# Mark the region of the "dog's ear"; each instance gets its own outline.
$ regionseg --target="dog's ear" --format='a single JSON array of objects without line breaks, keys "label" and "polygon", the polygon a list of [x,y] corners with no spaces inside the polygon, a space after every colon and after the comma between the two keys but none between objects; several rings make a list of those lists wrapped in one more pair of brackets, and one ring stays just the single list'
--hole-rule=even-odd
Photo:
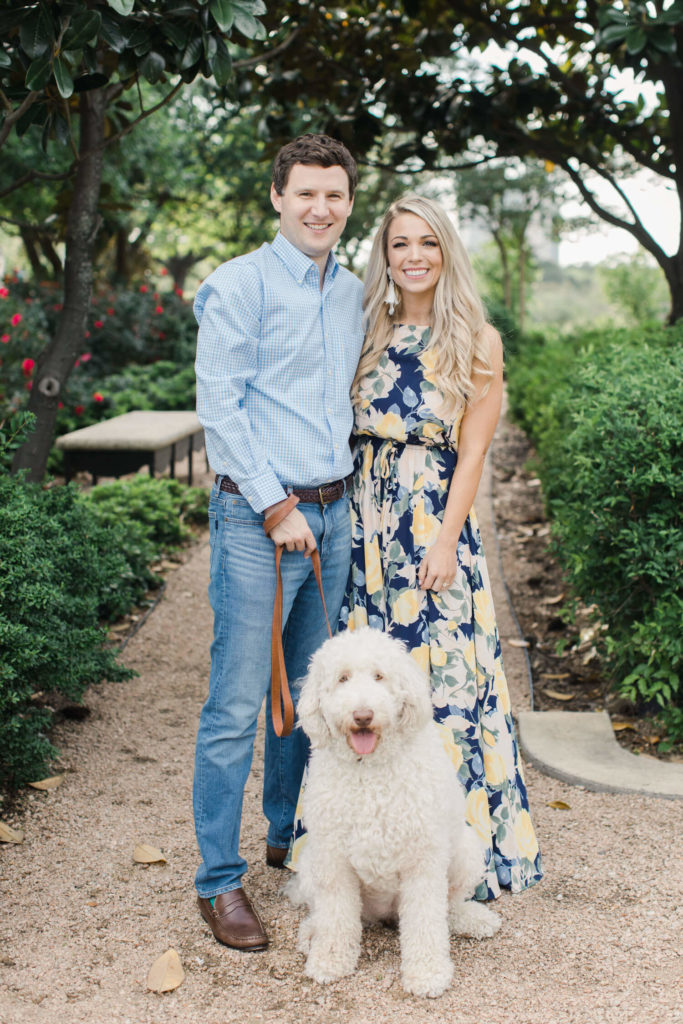
[{"label": "dog's ear", "polygon": [[409,729],[421,729],[430,722],[433,716],[433,710],[430,687],[428,678],[412,656],[406,651],[400,656],[400,663],[396,665],[400,693],[401,705],[400,722],[403,727]]},{"label": "dog's ear", "polygon": [[307,734],[313,747],[320,748],[326,745],[331,737],[331,733],[322,713],[320,698],[320,691],[324,681],[325,671],[325,662],[317,655],[312,659],[307,676],[303,684],[297,706],[297,716],[299,724]]}]

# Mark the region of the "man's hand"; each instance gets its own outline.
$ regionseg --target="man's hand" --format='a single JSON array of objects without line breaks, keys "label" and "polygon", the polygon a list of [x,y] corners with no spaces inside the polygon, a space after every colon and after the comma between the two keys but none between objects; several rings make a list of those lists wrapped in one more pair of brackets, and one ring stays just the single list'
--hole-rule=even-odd
[{"label": "man's hand", "polygon": [[[304,552],[306,558],[316,549],[317,545],[314,537],[305,517],[298,508],[294,508],[287,516],[270,531],[269,535],[275,544],[284,546],[290,552],[296,550]],[[282,503],[278,503],[265,510],[266,516],[274,511]]]}]

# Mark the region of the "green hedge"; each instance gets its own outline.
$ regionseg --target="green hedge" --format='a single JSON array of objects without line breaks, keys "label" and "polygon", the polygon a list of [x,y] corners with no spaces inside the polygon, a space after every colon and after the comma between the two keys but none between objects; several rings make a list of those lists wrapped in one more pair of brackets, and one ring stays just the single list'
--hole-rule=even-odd
[{"label": "green hedge", "polygon": [[683,324],[673,329],[654,326],[634,331],[594,332],[571,337],[531,338],[508,363],[510,409],[537,445],[540,473],[558,555],[573,593],[588,605],[594,604],[606,629],[603,642],[604,661],[617,689],[629,698],[659,711],[672,741],[683,739],[683,544],[680,513],[683,506],[683,404],[679,393],[683,374]]},{"label": "green hedge", "polygon": [[[44,775],[55,752],[47,734],[52,716],[35,695],[54,691],[77,702],[88,685],[105,679],[122,681],[132,673],[118,664],[114,652],[106,646],[107,635],[101,624],[123,614],[143,599],[148,590],[161,582],[149,568],[162,554],[179,546],[192,534],[187,523],[205,520],[206,494],[198,488],[190,489],[173,480],[143,477],[94,488],[84,496],[73,485],[44,489],[3,473],[0,467],[0,786],[10,788]],[[0,426],[7,442],[17,433]]]}]

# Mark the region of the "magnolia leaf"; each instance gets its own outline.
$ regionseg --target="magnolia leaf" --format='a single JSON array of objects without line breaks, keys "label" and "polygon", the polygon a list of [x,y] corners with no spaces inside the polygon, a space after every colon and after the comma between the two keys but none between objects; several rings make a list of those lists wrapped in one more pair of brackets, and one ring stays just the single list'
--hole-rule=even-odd
[{"label": "magnolia leaf", "polygon": [[63,780],[64,776],[63,774],[28,783],[30,787],[40,790],[50,790],[59,787]]},{"label": "magnolia leaf", "polygon": [[147,864],[156,863],[167,863],[166,859],[160,850],[146,843],[142,843],[135,846],[133,854],[133,860],[137,863],[143,863]]},{"label": "magnolia leaf", "polygon": [[55,57],[53,63],[53,70],[59,93],[65,99],[69,98],[73,92],[73,80],[66,62],[60,57]]},{"label": "magnolia leaf", "polygon": [[182,984],[185,974],[179,957],[176,951],[171,948],[156,960],[149,972],[147,979],[147,989],[160,993],[174,990]]},{"label": "magnolia leaf", "polygon": [[563,701],[570,701],[574,698],[574,694],[561,693],[561,692],[550,689],[544,688],[542,691],[544,695],[554,700]]},{"label": "magnolia leaf", "polygon": [[242,35],[249,39],[263,40],[267,34],[265,27],[250,14],[244,11],[238,7],[234,7],[234,25]]},{"label": "magnolia leaf", "polygon": [[629,730],[638,731],[635,725],[631,723],[621,721],[623,722],[612,722],[612,727],[614,731],[622,731]]},{"label": "magnolia leaf", "polygon": [[229,0],[212,0],[210,7],[210,11],[220,30],[224,32],[229,32],[234,22],[234,10]]},{"label": "magnolia leaf", "polygon": [[566,810],[570,809],[570,805],[564,801],[560,800],[555,800],[547,803],[547,807],[548,806],[554,809]]},{"label": "magnolia leaf", "polygon": [[49,52],[48,54],[33,60],[26,73],[25,84],[26,88],[33,91],[39,91],[48,83],[51,73],[51,56]]},{"label": "magnolia leaf", "polygon": [[24,835],[23,831],[14,829],[0,820],[0,842],[8,843],[21,844],[24,840]]},{"label": "magnolia leaf", "polygon": [[518,648],[528,648],[529,644],[527,640],[513,639],[509,639],[508,642],[510,646]]},{"label": "magnolia leaf", "polygon": [[134,6],[134,0],[107,0],[108,5],[118,13],[125,16],[131,14]]}]

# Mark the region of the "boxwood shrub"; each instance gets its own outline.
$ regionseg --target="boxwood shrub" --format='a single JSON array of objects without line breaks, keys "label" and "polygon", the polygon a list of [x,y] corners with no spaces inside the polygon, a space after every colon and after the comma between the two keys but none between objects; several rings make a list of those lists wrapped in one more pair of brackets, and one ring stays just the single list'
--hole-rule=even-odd
[{"label": "boxwood shrub", "polygon": [[683,404],[679,395],[683,374],[683,324],[675,328],[650,327],[637,331],[586,334],[568,339],[531,340],[508,365],[511,409],[537,444],[540,472],[558,554],[573,592],[588,605],[594,604],[605,628],[604,661],[618,691],[659,713],[669,733],[669,741],[683,740],[683,542],[681,515],[683,504]]},{"label": "boxwood shrub", "polygon": [[114,651],[108,647],[103,623],[124,614],[143,599],[149,589],[161,582],[150,568],[161,554],[178,547],[190,537],[189,523],[205,519],[206,493],[197,488],[190,489],[174,480],[140,477],[94,488],[84,496],[73,485],[43,488],[7,474],[8,450],[16,444],[22,428],[15,417],[11,423],[0,424],[0,788],[11,788],[44,775],[55,752],[48,735],[53,714],[35,697],[55,691],[71,701],[79,701],[88,685],[103,680],[124,680],[132,673],[117,662]]}]

